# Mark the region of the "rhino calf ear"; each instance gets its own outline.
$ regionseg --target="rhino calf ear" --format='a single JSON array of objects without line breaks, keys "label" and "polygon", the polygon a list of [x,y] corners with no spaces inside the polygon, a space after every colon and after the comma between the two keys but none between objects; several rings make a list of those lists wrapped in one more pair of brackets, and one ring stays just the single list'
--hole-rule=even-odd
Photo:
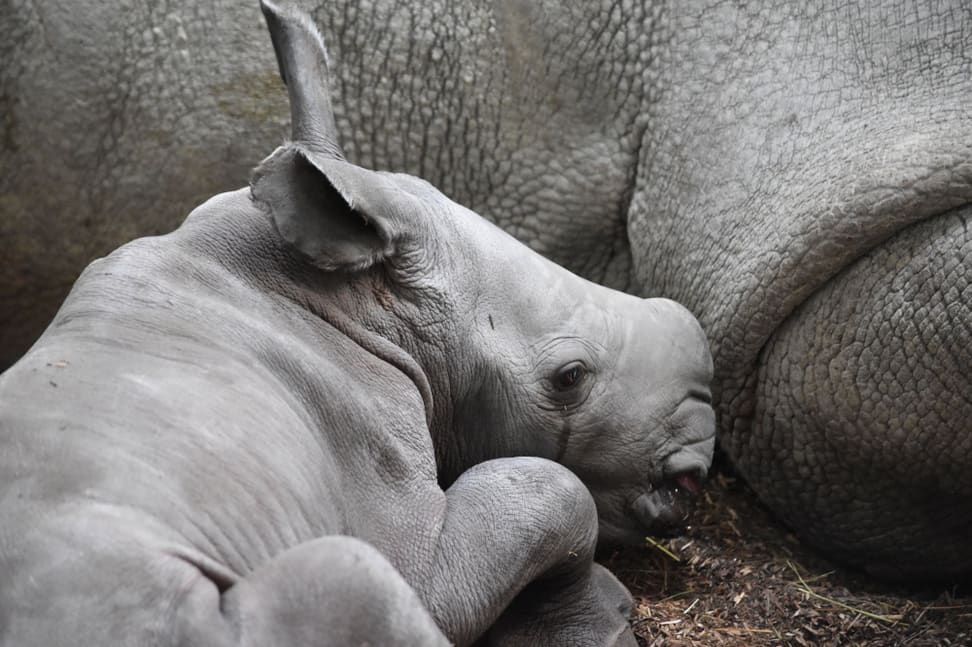
[{"label": "rhino calf ear", "polygon": [[346,187],[360,182],[349,182],[342,174],[368,173],[340,160],[324,160],[324,167],[336,166],[326,171],[305,152],[295,147],[283,147],[265,160],[254,172],[251,182],[251,191],[254,201],[268,211],[277,231],[284,241],[298,250],[314,264],[322,269],[352,271],[364,269],[381,261],[391,253],[392,238],[388,225],[378,214],[369,214],[363,205],[355,205],[352,194]]}]

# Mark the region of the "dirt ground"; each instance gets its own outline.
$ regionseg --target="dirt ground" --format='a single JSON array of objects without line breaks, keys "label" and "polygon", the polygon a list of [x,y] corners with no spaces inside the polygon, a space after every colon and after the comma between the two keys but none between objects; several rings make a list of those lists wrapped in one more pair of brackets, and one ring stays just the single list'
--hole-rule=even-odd
[{"label": "dirt ground", "polygon": [[630,587],[638,602],[635,630],[641,645],[654,647],[799,645],[926,646],[972,645],[972,593],[969,586],[923,590],[911,590],[883,585],[863,575],[841,569],[801,546],[793,536],[769,517],[742,482],[717,471],[709,483],[687,535],[640,549],[626,549],[604,562]]}]

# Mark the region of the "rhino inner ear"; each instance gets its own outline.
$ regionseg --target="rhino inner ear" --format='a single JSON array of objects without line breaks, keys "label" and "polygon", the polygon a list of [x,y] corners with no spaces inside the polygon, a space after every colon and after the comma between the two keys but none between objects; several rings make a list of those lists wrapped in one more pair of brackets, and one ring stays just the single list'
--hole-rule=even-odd
[{"label": "rhino inner ear", "polygon": [[[341,177],[331,177],[301,150],[291,147],[278,149],[255,170],[251,183],[251,190],[254,200],[269,212],[277,231],[284,241],[298,250],[321,269],[353,271],[364,269],[381,261],[391,253],[391,235],[379,214],[370,214],[354,204],[351,196],[340,189],[345,183]],[[352,168],[346,162],[335,162]]]}]

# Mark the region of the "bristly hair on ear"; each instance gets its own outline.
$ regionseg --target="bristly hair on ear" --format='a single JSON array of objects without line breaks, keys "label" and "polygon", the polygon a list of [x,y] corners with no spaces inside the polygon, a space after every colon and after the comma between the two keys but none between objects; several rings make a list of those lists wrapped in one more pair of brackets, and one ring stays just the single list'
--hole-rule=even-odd
[{"label": "bristly hair on ear", "polygon": [[323,159],[293,144],[277,150],[253,171],[250,188],[252,199],[269,215],[281,238],[319,268],[330,271],[358,271],[379,263],[393,254],[395,239],[392,222],[381,207],[381,201],[372,195],[382,193],[380,176],[346,162],[329,158]]}]

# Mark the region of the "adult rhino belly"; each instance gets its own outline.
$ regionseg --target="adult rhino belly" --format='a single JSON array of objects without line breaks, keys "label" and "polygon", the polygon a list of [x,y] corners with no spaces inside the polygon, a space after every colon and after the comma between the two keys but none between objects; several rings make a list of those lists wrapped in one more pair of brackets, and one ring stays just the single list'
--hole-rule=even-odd
[{"label": "adult rhino belly", "polygon": [[636,280],[645,292],[682,301],[701,319],[712,344],[715,373],[713,389],[724,449],[761,498],[803,537],[832,557],[894,577],[961,577],[972,572],[970,450],[970,399],[965,375],[968,353],[966,282],[972,274],[972,253],[965,227],[972,201],[972,121],[969,117],[969,14],[956,3],[907,5],[885,0],[838,6],[824,3],[728,3],[694,0],[673,6],[669,82],[653,111],[628,225]]},{"label": "adult rhino belly", "polygon": [[943,128],[933,134],[859,139],[851,154],[832,140],[829,157],[810,157],[772,174],[764,167],[751,168],[755,184],[735,194],[723,184],[721,195],[700,191],[694,206],[708,217],[676,212],[681,229],[652,226],[650,220],[633,223],[632,247],[642,255],[634,260],[646,290],[684,302],[701,319],[712,343],[715,365],[714,391],[724,449],[761,499],[802,537],[834,558],[891,577],[947,577],[972,572],[972,548],[967,539],[972,531],[972,390],[969,383],[972,238],[967,229],[972,213],[972,147]]}]

